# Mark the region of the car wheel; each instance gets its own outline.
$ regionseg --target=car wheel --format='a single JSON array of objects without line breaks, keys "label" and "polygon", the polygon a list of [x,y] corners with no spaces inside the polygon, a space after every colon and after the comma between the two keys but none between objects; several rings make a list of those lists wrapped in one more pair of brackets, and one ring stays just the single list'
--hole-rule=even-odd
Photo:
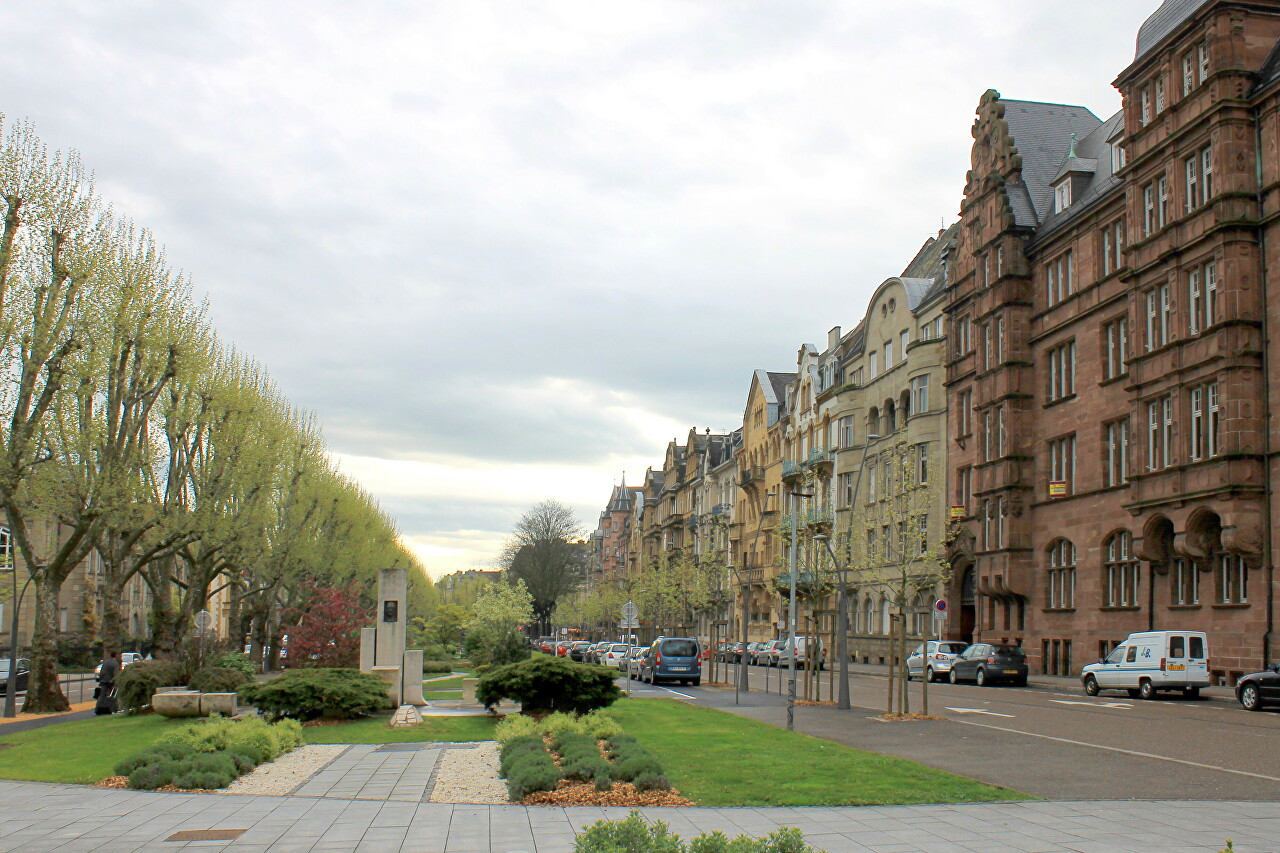
[{"label": "car wheel", "polygon": [[1240,689],[1239,700],[1243,708],[1249,711],[1259,711],[1261,708],[1260,696],[1256,685],[1252,684],[1246,684]]},{"label": "car wheel", "polygon": [[931,666],[925,670],[925,680],[931,683],[936,680],[936,676]]},{"label": "car wheel", "polygon": [[1139,689],[1139,698],[1149,701],[1156,698],[1156,689],[1150,679],[1144,679],[1140,682]]},{"label": "car wheel", "polygon": [[949,680],[951,684],[959,684],[960,682],[959,678],[955,669],[954,668],[950,671]]},{"label": "car wheel", "polygon": [[1085,678],[1083,687],[1086,695],[1093,697],[1099,695],[1100,689],[1095,677],[1090,675]]},{"label": "car wheel", "polygon": [[980,687],[989,686],[984,668],[979,667],[975,676],[975,684]]},{"label": "car wheel", "polygon": [[1183,690],[1183,695],[1185,699],[1194,700],[1199,698],[1200,688],[1198,687],[1185,687]]}]

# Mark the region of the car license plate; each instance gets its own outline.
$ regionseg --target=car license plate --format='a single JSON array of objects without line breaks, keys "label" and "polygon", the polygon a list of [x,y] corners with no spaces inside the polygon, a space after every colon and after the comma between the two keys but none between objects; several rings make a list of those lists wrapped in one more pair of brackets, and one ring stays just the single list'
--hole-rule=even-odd
[{"label": "car license plate", "polygon": [[671,669],[674,671],[689,671],[690,667],[672,667]]},{"label": "car license plate", "polygon": [[1018,670],[1014,669],[1006,669],[1002,672],[1007,675],[1014,675],[1018,674]]},{"label": "car license plate", "polygon": [[1167,667],[1168,670],[1173,671],[1185,671],[1186,667],[1182,664],[1169,664]]}]

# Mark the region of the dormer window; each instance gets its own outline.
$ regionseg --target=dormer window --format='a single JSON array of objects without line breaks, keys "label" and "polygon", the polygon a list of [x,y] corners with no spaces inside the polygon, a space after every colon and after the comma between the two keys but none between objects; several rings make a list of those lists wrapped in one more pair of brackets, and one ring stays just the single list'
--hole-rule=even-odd
[{"label": "dormer window", "polygon": [[1061,181],[1055,188],[1055,212],[1061,212],[1071,205],[1071,179]]},{"label": "dormer window", "polygon": [[1126,154],[1124,148],[1118,144],[1111,145],[1112,163],[1112,170],[1113,174],[1118,173],[1126,164]]}]

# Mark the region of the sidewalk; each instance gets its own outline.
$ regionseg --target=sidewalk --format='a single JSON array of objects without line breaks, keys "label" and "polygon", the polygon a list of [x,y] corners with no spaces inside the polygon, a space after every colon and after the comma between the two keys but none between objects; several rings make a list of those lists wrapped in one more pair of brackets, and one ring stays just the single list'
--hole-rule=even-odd
[{"label": "sidewalk", "polygon": [[[442,853],[571,853],[576,831],[598,819],[625,817],[627,809],[452,805],[288,797],[258,797],[205,794],[166,794],[35,783],[0,782],[0,851],[91,853],[192,849],[246,853],[324,853],[328,851],[418,851]],[[1275,851],[1280,837],[1280,814],[1273,802],[1136,802],[1081,801],[959,805],[819,808],[687,808],[642,810],[648,818],[662,820],[686,840],[708,830],[763,835],[781,826],[799,826],[813,845],[831,853],[1218,853],[1230,837],[1239,853]]]}]

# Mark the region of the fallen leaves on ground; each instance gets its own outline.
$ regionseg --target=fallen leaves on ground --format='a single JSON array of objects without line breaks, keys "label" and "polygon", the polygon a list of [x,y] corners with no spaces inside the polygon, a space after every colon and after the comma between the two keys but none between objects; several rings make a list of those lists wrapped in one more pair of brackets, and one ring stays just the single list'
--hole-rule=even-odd
[{"label": "fallen leaves on ground", "polygon": [[556,790],[533,793],[521,800],[520,805],[589,806],[642,806],[673,807],[690,806],[694,804],[674,790],[663,791],[653,790],[640,792],[636,790],[633,784],[624,782],[615,782],[608,791],[598,791],[593,783],[561,780]]},{"label": "fallen leaves on ground", "polygon": [[837,707],[837,702],[829,700],[815,701],[817,700],[797,700],[795,704],[798,706],[813,707]]},{"label": "fallen leaves on ground", "polygon": [[883,714],[874,718],[881,721],[895,722],[904,721],[947,721],[947,718],[937,716],[914,713],[906,714],[895,713],[891,714]]}]

